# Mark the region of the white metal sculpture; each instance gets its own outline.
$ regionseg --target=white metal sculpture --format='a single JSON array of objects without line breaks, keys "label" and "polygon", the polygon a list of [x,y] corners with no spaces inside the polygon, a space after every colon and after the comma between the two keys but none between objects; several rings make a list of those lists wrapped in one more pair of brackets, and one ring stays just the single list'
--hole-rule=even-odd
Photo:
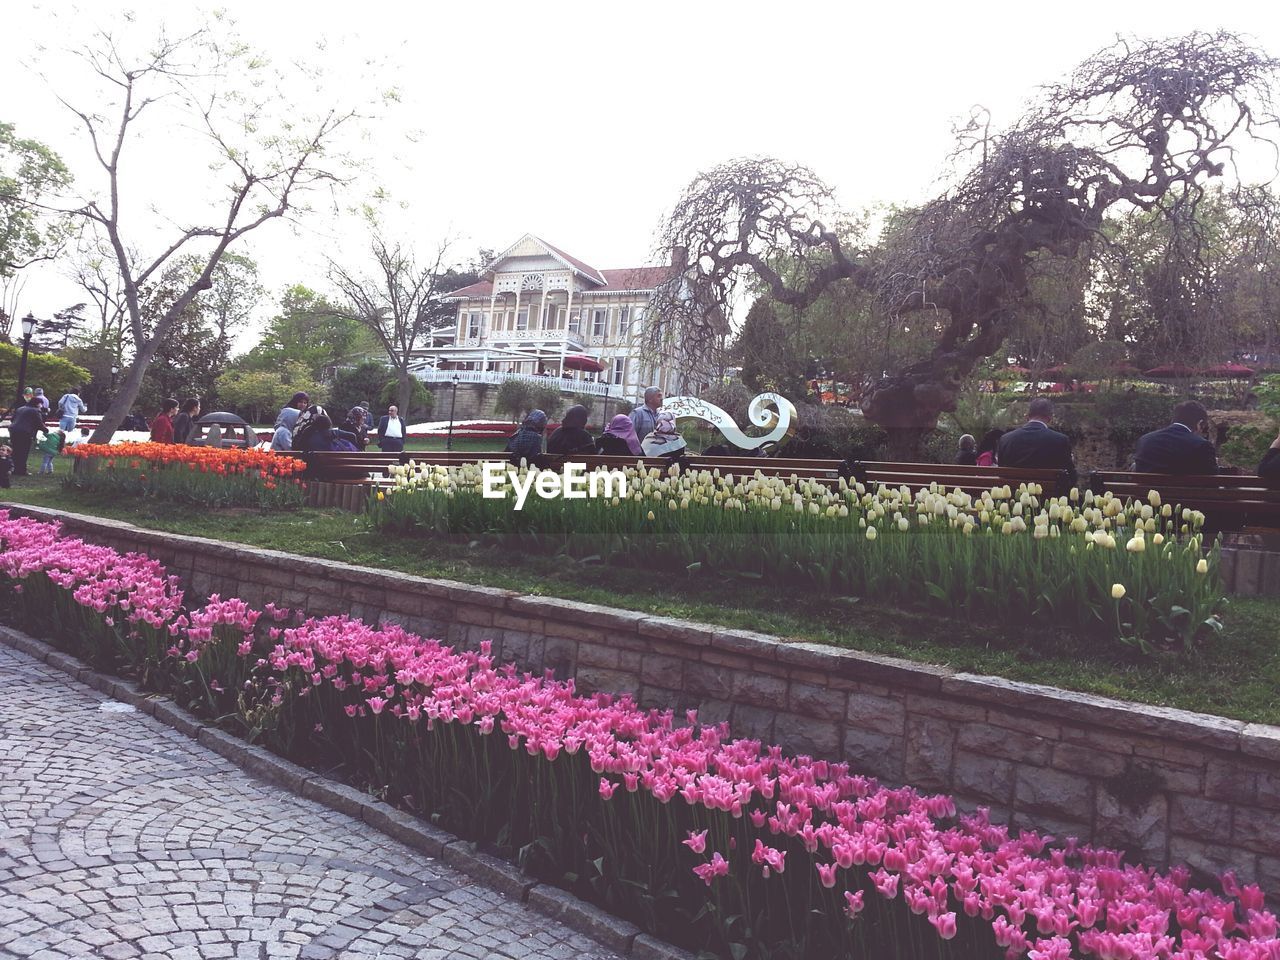
[{"label": "white metal sculpture", "polygon": [[751,450],[767,443],[782,443],[794,433],[797,419],[796,409],[790,401],[778,394],[769,392],[757,395],[750,403],[747,415],[753,425],[768,432],[761,436],[749,436],[743,432],[729,414],[720,407],[698,398],[685,396],[667,398],[661,409],[674,415],[676,420],[693,419],[704,421],[719,430],[731,444],[745,450]]}]

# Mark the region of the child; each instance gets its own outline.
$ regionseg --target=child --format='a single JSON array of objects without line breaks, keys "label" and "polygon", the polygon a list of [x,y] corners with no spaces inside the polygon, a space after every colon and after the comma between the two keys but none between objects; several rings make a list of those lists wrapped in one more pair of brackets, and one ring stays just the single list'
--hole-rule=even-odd
[{"label": "child", "polygon": [[39,475],[52,475],[54,471],[53,465],[54,459],[61,451],[64,444],[64,436],[60,428],[56,428],[49,431],[36,445],[36,449],[43,454],[43,460],[39,471]]},{"label": "child", "polygon": [[13,469],[12,452],[10,447],[6,445],[0,444],[0,488],[7,489],[11,488],[10,475]]}]

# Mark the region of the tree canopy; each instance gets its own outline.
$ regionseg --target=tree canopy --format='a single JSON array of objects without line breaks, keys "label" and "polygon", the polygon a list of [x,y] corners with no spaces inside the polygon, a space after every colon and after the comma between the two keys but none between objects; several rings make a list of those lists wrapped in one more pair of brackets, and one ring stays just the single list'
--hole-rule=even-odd
[{"label": "tree canopy", "polygon": [[1241,144],[1271,135],[1278,126],[1272,92],[1280,63],[1238,35],[1220,31],[1159,40],[1122,40],[1083,61],[1069,77],[1042,90],[1015,122],[996,134],[979,122],[959,131],[945,187],[933,200],[893,217],[875,241],[847,225],[830,188],[809,168],[768,158],[734,160],[697,175],[678,201],[659,239],[663,248],[682,247],[690,252],[690,296],[667,296],[646,331],[651,346],[677,341],[686,345],[679,361],[687,367],[713,349],[744,282],[761,283],[776,303],[804,311],[837,282],[846,281],[873,296],[879,309],[930,332],[927,354],[886,371],[862,401],[865,414],[880,425],[904,431],[927,431],[954,403],[965,377],[1015,331],[1020,310],[1050,260],[1072,260],[1098,247],[1110,216],[1135,210],[1158,218],[1170,233],[1163,264],[1194,291],[1206,284],[1205,237],[1195,217],[1209,183],[1224,176]]}]

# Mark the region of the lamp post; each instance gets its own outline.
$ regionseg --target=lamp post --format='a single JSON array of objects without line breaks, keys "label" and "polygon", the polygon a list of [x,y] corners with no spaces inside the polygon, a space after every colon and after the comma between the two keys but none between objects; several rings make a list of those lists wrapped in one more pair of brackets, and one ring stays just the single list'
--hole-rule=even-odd
[{"label": "lamp post", "polygon": [[30,342],[39,324],[38,320],[30,312],[21,320],[22,336],[22,349],[19,369],[17,389],[17,406],[21,406],[24,402],[25,380]]},{"label": "lamp post", "polygon": [[119,372],[119,367],[117,364],[113,363],[110,369],[111,375],[111,382],[110,387],[113,398],[114,396],[117,380],[117,376]]},{"label": "lamp post", "polygon": [[451,377],[452,386],[450,416],[446,449],[451,452],[453,448],[453,439],[454,417],[459,378],[456,373]]}]

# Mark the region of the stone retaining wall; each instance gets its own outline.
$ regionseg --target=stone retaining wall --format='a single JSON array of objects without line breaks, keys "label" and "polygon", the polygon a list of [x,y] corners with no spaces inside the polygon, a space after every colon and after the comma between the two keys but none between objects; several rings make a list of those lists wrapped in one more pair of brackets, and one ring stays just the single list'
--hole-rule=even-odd
[{"label": "stone retaining wall", "polygon": [[892,782],[953,793],[964,808],[987,804],[1002,821],[1122,847],[1153,867],[1181,861],[1211,873],[1229,869],[1280,894],[1280,728],[1146,706],[825,646],[628,611],[347,565],[197,538],[169,535],[109,521],[32,508],[13,508],[33,516],[64,521],[66,532],[124,550],[143,551],[164,563],[200,594],[234,595],[258,605],[273,601],[318,615],[343,612],[370,622],[396,622],[420,634],[471,647],[489,639],[498,658],[575,679],[581,689],[634,693],[643,705],[698,710],[703,721],[729,720],[735,732],[827,758],[847,758],[856,769]]}]

